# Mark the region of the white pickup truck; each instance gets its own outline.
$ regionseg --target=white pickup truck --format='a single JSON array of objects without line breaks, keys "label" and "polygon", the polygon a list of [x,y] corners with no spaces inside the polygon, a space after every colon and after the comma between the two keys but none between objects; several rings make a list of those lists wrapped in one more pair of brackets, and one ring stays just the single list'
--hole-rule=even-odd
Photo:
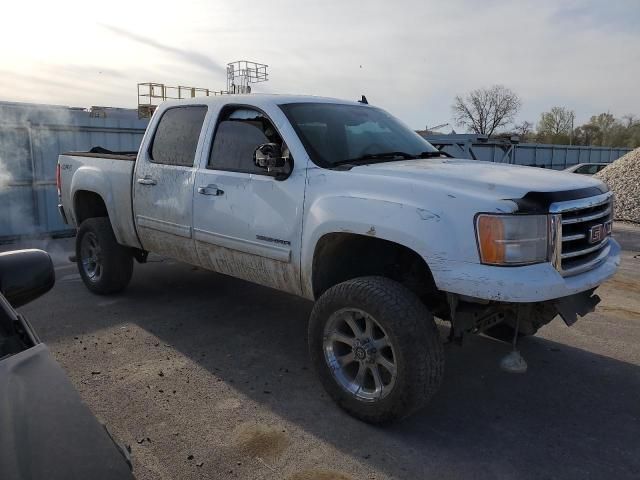
[{"label": "white pickup truck", "polygon": [[77,227],[76,252],[78,270],[91,292],[109,294],[123,290],[131,278],[134,259],[143,264],[149,251],[315,301],[308,328],[309,353],[325,388],[343,409],[368,422],[384,422],[409,415],[428,401],[442,382],[444,363],[443,345],[433,316],[451,322],[449,341],[460,341],[467,333],[481,333],[510,340],[532,334],[559,314],[569,325],[594,308],[599,300],[593,290],[614,274],[619,263],[619,244],[611,237],[612,195],[601,181],[570,173],[449,158],[385,111],[363,103],[302,96],[246,95],[194,99],[163,104],[155,111],[138,152],[70,152],[59,156],[58,181],[61,213],[68,223]]}]

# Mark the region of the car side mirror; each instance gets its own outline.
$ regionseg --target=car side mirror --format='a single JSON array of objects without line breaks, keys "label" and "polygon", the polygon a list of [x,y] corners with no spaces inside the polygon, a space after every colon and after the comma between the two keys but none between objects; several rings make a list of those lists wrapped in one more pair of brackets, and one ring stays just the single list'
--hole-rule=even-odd
[{"label": "car side mirror", "polygon": [[0,253],[0,291],[14,308],[27,304],[50,290],[55,285],[55,272],[50,256],[44,250],[30,249]]},{"label": "car side mirror", "polygon": [[254,162],[257,167],[265,169],[276,180],[282,181],[289,177],[293,169],[293,159],[289,156],[283,156],[281,145],[274,143],[268,143],[258,146],[254,152]]},{"label": "car side mirror", "polygon": [[269,170],[275,168],[280,168],[285,166],[286,160],[282,155],[281,146],[275,143],[266,143],[257,147],[254,153],[254,162],[256,166]]}]

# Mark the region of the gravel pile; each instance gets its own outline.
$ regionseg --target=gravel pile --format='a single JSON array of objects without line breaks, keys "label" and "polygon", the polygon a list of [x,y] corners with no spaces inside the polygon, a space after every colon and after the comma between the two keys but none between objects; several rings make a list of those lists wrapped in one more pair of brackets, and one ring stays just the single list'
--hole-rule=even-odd
[{"label": "gravel pile", "polygon": [[615,194],[615,219],[640,223],[640,148],[636,148],[596,174],[597,177],[604,181]]}]

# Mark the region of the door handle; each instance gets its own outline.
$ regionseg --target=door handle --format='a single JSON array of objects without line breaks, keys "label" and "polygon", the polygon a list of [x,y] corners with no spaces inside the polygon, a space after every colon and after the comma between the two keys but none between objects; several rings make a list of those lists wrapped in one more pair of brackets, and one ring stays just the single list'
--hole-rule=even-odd
[{"label": "door handle", "polygon": [[156,185],[157,182],[153,179],[148,177],[143,177],[145,178],[138,178],[136,182],[142,185],[150,185],[148,186]]},{"label": "door handle", "polygon": [[205,195],[220,196],[224,194],[224,191],[218,188],[217,185],[209,185],[205,186],[202,186],[197,189],[198,193]]}]

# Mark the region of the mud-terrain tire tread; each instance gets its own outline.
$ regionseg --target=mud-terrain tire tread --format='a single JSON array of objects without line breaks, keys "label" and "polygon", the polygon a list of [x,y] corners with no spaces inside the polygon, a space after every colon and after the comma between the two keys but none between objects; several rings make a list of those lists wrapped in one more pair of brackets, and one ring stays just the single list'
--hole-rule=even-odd
[{"label": "mud-terrain tire tread", "polygon": [[[315,304],[310,317],[308,341],[311,359],[324,387],[337,404],[352,415],[368,423],[382,424],[408,417],[427,404],[440,386],[444,373],[444,352],[439,332],[432,315],[418,297],[399,283],[384,277],[372,276],[352,279],[334,286],[325,292]],[[373,403],[360,402],[340,387],[334,379],[325,360],[322,344],[325,323],[334,311],[348,306],[359,308],[370,314],[381,324],[393,341],[398,373],[394,390],[385,398]],[[406,358],[412,359],[407,363]]]},{"label": "mud-terrain tire tread", "polygon": [[[107,295],[117,293],[125,289],[129,283],[133,273],[133,256],[130,249],[119,244],[116,239],[108,217],[95,217],[84,220],[81,224],[76,236],[76,261],[81,278],[88,289],[94,293],[101,295]],[[92,282],[86,275],[82,267],[81,248],[81,242],[83,235],[90,231],[96,235],[103,257],[101,278],[96,282]]]}]

